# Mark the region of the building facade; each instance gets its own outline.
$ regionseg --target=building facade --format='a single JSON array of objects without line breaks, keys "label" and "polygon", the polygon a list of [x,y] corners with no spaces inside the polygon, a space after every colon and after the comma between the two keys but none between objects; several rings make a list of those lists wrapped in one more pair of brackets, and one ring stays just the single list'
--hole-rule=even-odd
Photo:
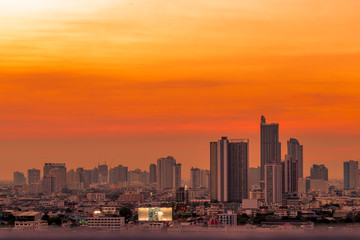
[{"label": "building facade", "polygon": [[352,190],[358,188],[359,184],[359,174],[358,161],[357,161],[349,160],[351,161],[344,162],[343,168],[344,172],[344,189],[348,190]]},{"label": "building facade", "polygon": [[279,161],[278,163],[274,163],[266,164],[265,167],[265,192],[264,196],[265,198],[265,202],[268,204],[280,204],[282,203],[283,183],[282,184],[283,178],[283,173],[282,175],[283,169],[282,165]]},{"label": "building facade", "polygon": [[265,164],[270,164],[274,162],[282,160],[281,159],[281,144],[279,141],[279,124],[275,123],[273,123],[267,124],[264,116],[261,117],[260,130],[260,146],[261,168],[261,181],[264,181],[265,172]]},{"label": "building facade", "polygon": [[156,164],[150,164],[149,170],[150,174],[150,183],[155,183],[157,182],[157,178],[156,173],[157,172],[156,169]]},{"label": "building facade", "polygon": [[[229,202],[241,202],[243,198],[248,198],[248,164],[249,154],[248,156],[249,143],[248,139],[240,140],[230,140],[226,137],[222,137],[222,139],[215,143],[216,142],[210,144],[211,148],[217,148],[215,149],[211,149],[210,163],[211,163],[210,175],[211,179],[210,184],[216,183],[216,186],[210,186],[211,190],[211,199],[214,200]],[[216,157],[212,154],[216,152]]]},{"label": "building facade", "polygon": [[319,165],[314,164],[311,168],[310,173],[310,177],[311,179],[315,179],[328,180],[328,169],[323,164]]},{"label": "building facade", "polygon": [[29,185],[35,183],[39,183],[41,179],[40,176],[40,170],[38,169],[32,168],[34,169],[29,169],[28,172],[28,183]]},{"label": "building facade", "polygon": [[289,138],[291,139],[287,141],[287,155],[289,155],[293,159],[297,161],[298,168],[298,172],[297,174],[298,178],[303,178],[303,145],[300,145],[299,141],[298,140],[294,138]]}]

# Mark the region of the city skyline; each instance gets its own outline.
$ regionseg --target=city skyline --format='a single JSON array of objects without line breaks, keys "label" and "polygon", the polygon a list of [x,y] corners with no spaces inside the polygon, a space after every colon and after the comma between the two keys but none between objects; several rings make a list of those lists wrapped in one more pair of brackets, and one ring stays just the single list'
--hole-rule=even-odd
[{"label": "city skyline", "polygon": [[[301,147],[301,162],[305,164],[305,167],[300,165],[299,166],[298,170],[300,167],[305,169],[304,173],[305,171],[304,177],[312,175],[311,174],[311,168],[312,164],[317,164],[320,162],[313,163],[303,162],[303,145],[298,145],[299,143],[295,136],[289,138],[289,140],[286,140],[287,144],[287,150],[285,149],[281,149],[281,140],[279,147],[281,152],[279,161],[284,161],[287,154],[289,154],[288,150],[293,151],[295,150],[289,150],[293,148],[290,142]],[[281,126],[280,127],[278,123],[273,123],[265,124],[265,118],[262,114],[260,123],[260,136],[264,126],[266,125],[269,130],[270,130],[273,126],[276,127],[275,133],[278,139],[282,139],[281,134],[279,134],[279,129]],[[105,160],[102,162],[98,161],[96,165],[100,165],[108,163],[109,168],[110,167],[115,167],[118,165],[125,164],[124,162],[120,161],[115,161],[112,159],[108,160],[107,156],[104,156]],[[210,169],[210,162],[208,162],[208,166],[202,167],[205,165],[199,164],[190,164],[189,169],[193,167],[199,167],[207,169]],[[260,167],[261,169],[261,158],[257,166],[256,163],[249,161],[249,167],[256,168],[256,167]],[[147,166],[141,166],[134,164],[136,165],[132,165],[131,169],[140,169],[145,170],[149,167]],[[7,179],[0,179],[1,180],[10,180],[12,176],[12,174],[14,171],[25,172],[30,168],[23,170],[23,171],[18,168],[16,169],[10,173],[11,177]],[[184,178],[185,179],[190,179],[190,173],[187,172],[189,171],[185,171]],[[331,177],[331,179],[339,179],[343,178],[342,172],[338,177]],[[75,163],[73,165],[69,164],[75,169],[80,166]],[[81,165],[81,167],[89,168],[92,165],[86,164],[85,165]],[[339,164],[343,164],[343,162],[351,160],[352,159],[347,159],[340,162]],[[330,165],[326,162],[321,162],[322,164],[326,163],[324,164],[328,166]],[[65,162],[66,164],[66,161],[58,160],[58,162]],[[250,156],[254,153],[255,153],[256,156],[256,152],[252,152],[251,151]],[[185,166],[189,166],[189,164],[185,164]],[[253,143],[249,145],[252,147]],[[210,155],[208,155],[208,158],[210,158]],[[151,163],[151,159],[149,163],[150,165]],[[332,176],[332,173],[328,175]],[[300,177],[301,173],[300,175],[299,173],[299,179]],[[260,149],[261,151],[261,147],[259,147]],[[354,157],[353,159],[356,160]],[[43,164],[46,163],[45,161]],[[275,148],[277,148],[276,145]]]},{"label": "city skyline", "polygon": [[360,157],[360,127],[358,123],[360,100],[358,90],[360,86],[358,66],[360,33],[356,30],[360,17],[357,10],[360,6],[358,0],[316,2],[309,0],[290,2],[285,0],[219,1],[208,0],[157,2],[142,0],[135,2],[128,0],[115,1],[27,0],[10,1],[0,0],[0,12],[2,19],[0,45],[0,109],[0,161],[7,166],[0,169],[1,179],[11,179],[11,173],[21,166],[23,172],[32,165],[40,167],[44,162],[65,162],[70,166],[81,165],[85,167],[106,161],[115,165],[121,163],[135,169],[136,165],[147,165],[160,156],[175,156],[187,170],[194,161],[201,168],[208,168],[207,142],[223,136],[245,136],[251,140],[249,164],[254,167],[260,163],[258,121],[260,114],[267,116],[268,121],[280,123],[280,141],[284,149],[288,140],[295,136],[306,149],[304,153],[304,174],[309,176],[308,169],[314,163],[327,165],[331,177],[340,178],[342,162]]},{"label": "city skyline", "polygon": [[208,236],[212,239],[238,238],[323,238],[327,235],[349,237],[359,236],[360,224],[360,70],[359,0],[177,0],[165,1],[141,0],[0,0],[0,235],[49,238],[85,237],[105,239],[145,237],[151,239]]}]

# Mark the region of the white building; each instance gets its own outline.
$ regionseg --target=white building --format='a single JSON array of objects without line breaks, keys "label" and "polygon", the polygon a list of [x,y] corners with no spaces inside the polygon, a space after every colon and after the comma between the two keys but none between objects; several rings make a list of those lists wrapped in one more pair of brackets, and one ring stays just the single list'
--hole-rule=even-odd
[{"label": "white building", "polygon": [[274,163],[272,164],[266,164],[265,167],[265,202],[269,204],[278,204],[282,203],[282,167],[280,163]]},{"label": "white building", "polygon": [[17,213],[14,213],[15,219],[15,224],[14,228],[17,229],[25,229],[32,228],[30,229],[39,228],[41,225],[41,219],[43,214],[40,212],[21,212]]},{"label": "white building", "polygon": [[96,215],[93,217],[89,217],[88,220],[88,227],[91,228],[95,228],[107,230],[120,230],[123,225],[124,227],[125,223],[125,218],[123,217],[116,217],[100,216]]},{"label": "white building", "polygon": [[236,226],[237,224],[237,214],[231,211],[228,212],[224,214],[219,214],[218,213],[217,218],[220,224],[230,226]]}]

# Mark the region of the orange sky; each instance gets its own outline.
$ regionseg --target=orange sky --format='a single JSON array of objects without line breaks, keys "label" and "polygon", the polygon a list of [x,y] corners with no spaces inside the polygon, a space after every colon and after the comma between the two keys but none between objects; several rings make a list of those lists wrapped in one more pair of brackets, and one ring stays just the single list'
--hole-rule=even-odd
[{"label": "orange sky", "polygon": [[1,179],[10,179],[14,170],[26,171],[30,167],[41,168],[44,162],[66,162],[68,168],[80,166],[89,168],[106,159],[112,165],[124,164],[132,168],[146,168],[159,157],[172,155],[183,164],[183,176],[188,178],[190,166],[209,168],[209,142],[224,136],[250,139],[250,166],[259,166],[259,121],[262,113],[270,122],[279,122],[282,145],[282,154],[286,154],[286,139],[296,137],[304,147],[305,174],[309,174],[311,163],[325,163],[329,168],[330,178],[342,178],[342,161],[352,159],[358,160],[360,153],[360,44],[360,0],[253,0],[249,1],[225,0],[159,1],[155,0],[51,0],[0,0],[0,143]]}]

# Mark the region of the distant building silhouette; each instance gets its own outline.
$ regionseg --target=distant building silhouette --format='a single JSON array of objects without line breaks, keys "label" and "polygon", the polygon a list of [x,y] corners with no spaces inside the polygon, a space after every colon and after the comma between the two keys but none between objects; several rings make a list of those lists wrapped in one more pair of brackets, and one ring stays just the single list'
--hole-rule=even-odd
[{"label": "distant building silhouette", "polygon": [[157,182],[156,169],[156,164],[150,164],[149,170],[150,174],[150,183],[155,183]]},{"label": "distant building silhouette", "polygon": [[281,159],[281,144],[279,141],[279,124],[275,123],[273,123],[267,124],[264,116],[261,117],[260,130],[260,147],[261,169],[261,179],[263,182],[265,176],[264,171],[265,164],[273,163],[275,161],[280,161]]},{"label": "distant building silhouette", "polygon": [[102,184],[107,184],[108,182],[108,165],[104,164],[98,166],[99,178],[99,183]]},{"label": "distant building silhouette", "polygon": [[328,180],[328,169],[323,164],[319,165],[314,164],[311,168],[310,173],[310,179],[315,179]]},{"label": "distant building silhouette", "polygon": [[17,171],[15,173],[14,171],[14,176],[13,181],[15,185],[25,185],[26,183],[26,179],[24,175],[24,173]]},{"label": "distant building silhouette", "polygon": [[156,168],[157,172],[157,186],[158,190],[163,190],[176,189],[180,187],[181,185],[181,164],[176,164],[176,160],[171,156],[167,156],[169,157],[158,159]]},{"label": "distant building silhouette", "polygon": [[359,187],[359,172],[358,161],[349,160],[351,161],[344,162],[344,168],[343,166],[344,174],[344,189],[349,190],[353,190]]},{"label": "distant building silhouette", "polygon": [[65,163],[46,163],[45,162],[43,174],[44,172],[44,178],[48,178],[47,181],[47,185],[50,180],[50,189],[51,193],[57,193],[61,191],[66,185],[67,180],[66,177],[66,168]]},{"label": "distant building silhouette", "polygon": [[281,163],[280,162],[270,163],[265,164],[265,177],[264,188],[265,202],[268,204],[280,204],[282,203],[283,183],[283,168]]},{"label": "distant building silhouette", "polygon": [[298,140],[294,138],[289,138],[291,139],[287,141],[287,155],[289,155],[292,159],[297,161],[298,168],[298,172],[297,174],[298,178],[303,178],[303,145],[300,145],[299,141]]},{"label": "distant building silhouette", "polygon": [[248,185],[250,189],[252,186],[256,186],[260,187],[261,169],[261,167],[256,167],[258,168],[249,168],[248,177]]},{"label": "distant building silhouette", "polygon": [[174,163],[173,170],[173,179],[174,177],[173,184],[173,189],[177,190],[178,189],[181,187],[181,179],[182,181],[181,174],[181,166],[183,166],[179,163],[175,164]]},{"label": "distant building silhouette", "polygon": [[190,188],[192,189],[196,189],[200,188],[201,174],[201,170],[198,168],[194,168],[192,167],[190,171]]},{"label": "distant building silhouette", "polygon": [[29,185],[35,183],[39,183],[41,179],[40,174],[40,170],[38,169],[32,168],[34,169],[29,169],[28,172],[28,183]]},{"label": "distant building silhouette", "polygon": [[281,164],[283,164],[283,192],[286,193],[297,193],[298,191],[298,161],[294,159],[293,158],[293,157],[289,155],[285,155],[285,161]]}]

